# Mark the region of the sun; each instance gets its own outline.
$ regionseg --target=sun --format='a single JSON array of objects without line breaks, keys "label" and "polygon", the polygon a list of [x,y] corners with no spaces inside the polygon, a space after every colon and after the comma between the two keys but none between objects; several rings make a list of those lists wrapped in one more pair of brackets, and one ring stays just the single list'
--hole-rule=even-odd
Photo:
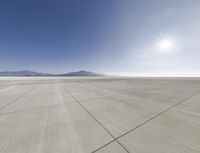
[{"label": "sun", "polygon": [[159,40],[156,45],[157,50],[161,53],[173,53],[175,51],[176,45],[175,40],[171,38],[163,38]]},{"label": "sun", "polygon": [[160,41],[158,45],[160,46],[158,47],[162,50],[168,50],[172,49],[174,45],[172,40],[168,39]]}]

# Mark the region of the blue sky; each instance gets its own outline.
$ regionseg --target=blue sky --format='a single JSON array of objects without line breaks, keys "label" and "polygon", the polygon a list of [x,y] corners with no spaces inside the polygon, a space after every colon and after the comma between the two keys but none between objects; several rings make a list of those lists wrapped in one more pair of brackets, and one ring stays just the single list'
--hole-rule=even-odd
[{"label": "blue sky", "polygon": [[[0,0],[0,71],[11,70],[32,70],[42,72],[61,73],[79,70],[86,70],[106,73],[110,74],[129,75],[200,75],[200,27],[200,1],[196,0],[151,0],[75,0]],[[173,47],[163,50],[155,45],[168,39],[173,43]]]}]

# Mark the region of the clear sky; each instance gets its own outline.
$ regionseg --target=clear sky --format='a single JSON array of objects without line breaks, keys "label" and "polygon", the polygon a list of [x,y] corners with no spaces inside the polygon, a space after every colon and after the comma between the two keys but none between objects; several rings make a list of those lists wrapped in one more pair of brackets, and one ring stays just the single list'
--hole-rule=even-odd
[{"label": "clear sky", "polygon": [[200,75],[200,0],[0,0],[0,71],[11,70],[32,70],[41,72],[62,73],[79,70],[86,70],[110,74],[131,75]]}]

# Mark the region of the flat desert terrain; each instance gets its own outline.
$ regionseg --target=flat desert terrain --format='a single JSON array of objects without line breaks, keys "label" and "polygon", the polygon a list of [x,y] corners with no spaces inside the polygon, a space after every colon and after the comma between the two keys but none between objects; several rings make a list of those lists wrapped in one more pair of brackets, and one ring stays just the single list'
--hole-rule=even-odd
[{"label": "flat desert terrain", "polygon": [[84,78],[78,77],[0,77],[0,152],[4,153],[101,153],[200,153],[200,78],[136,78],[114,77],[88,77]]}]

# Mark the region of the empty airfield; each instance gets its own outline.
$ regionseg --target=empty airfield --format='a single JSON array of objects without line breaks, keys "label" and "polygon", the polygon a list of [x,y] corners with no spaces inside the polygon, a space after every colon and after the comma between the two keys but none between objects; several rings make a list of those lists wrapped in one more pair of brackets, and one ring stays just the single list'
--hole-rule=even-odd
[{"label": "empty airfield", "polygon": [[101,153],[200,153],[200,78],[139,78],[107,77],[88,77],[84,78],[78,77],[0,77],[0,152],[3,153]]}]

